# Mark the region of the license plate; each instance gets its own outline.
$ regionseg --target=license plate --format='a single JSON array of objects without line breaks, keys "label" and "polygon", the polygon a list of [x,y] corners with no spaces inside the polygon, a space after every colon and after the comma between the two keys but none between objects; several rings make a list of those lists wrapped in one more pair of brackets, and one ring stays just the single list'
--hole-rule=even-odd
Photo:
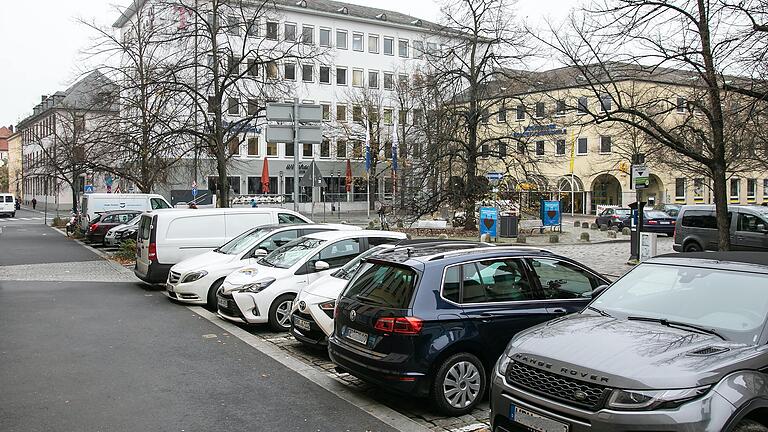
[{"label": "license plate", "polygon": [[167,285],[166,283],[166,288],[168,292],[174,292],[174,286],[172,284],[168,283]]},{"label": "license plate", "polygon": [[304,319],[297,316],[293,317],[295,327],[299,328],[300,330],[309,331],[311,330],[310,322],[309,321]]},{"label": "license plate", "polygon": [[351,328],[347,328],[346,337],[360,344],[367,345],[368,339],[368,334]]},{"label": "license plate", "polygon": [[223,308],[228,308],[228,300],[220,297],[218,297],[217,300],[218,306],[225,307]]},{"label": "license plate", "polygon": [[513,403],[510,407],[510,419],[519,424],[528,428],[529,430],[539,432],[568,432],[569,428],[569,425],[516,406]]},{"label": "license plate", "polygon": [[665,222],[663,221],[659,223],[662,225],[668,225],[671,223],[669,222]]}]

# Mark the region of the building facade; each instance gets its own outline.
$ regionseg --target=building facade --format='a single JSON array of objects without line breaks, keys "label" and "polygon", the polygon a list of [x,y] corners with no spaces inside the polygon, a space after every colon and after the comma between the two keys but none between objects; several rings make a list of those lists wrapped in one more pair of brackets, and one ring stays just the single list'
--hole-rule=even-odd
[{"label": "building facade", "polygon": [[16,131],[14,131],[8,138],[8,156],[7,160],[8,174],[8,192],[20,199],[23,195],[22,146],[21,134]]}]

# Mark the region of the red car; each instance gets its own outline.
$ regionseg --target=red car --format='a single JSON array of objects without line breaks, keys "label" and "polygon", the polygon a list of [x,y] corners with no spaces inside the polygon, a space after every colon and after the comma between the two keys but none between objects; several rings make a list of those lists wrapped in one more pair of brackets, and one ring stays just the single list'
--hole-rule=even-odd
[{"label": "red car", "polygon": [[85,241],[93,243],[104,243],[104,237],[109,230],[114,227],[126,223],[141,213],[140,211],[130,210],[116,210],[102,213],[97,216],[91,221],[85,234]]}]

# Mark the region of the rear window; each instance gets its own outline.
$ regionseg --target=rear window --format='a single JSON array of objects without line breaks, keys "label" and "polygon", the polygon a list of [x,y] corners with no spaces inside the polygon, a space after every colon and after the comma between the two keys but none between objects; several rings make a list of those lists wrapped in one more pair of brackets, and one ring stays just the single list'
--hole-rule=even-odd
[{"label": "rear window", "polygon": [[649,211],[645,212],[645,217],[654,218],[666,218],[670,217],[669,215],[661,211]]},{"label": "rear window", "polygon": [[5,196],[5,202],[8,203],[12,203],[14,199],[13,198],[12,196]]},{"label": "rear window", "polygon": [[630,215],[631,211],[630,209],[616,209],[615,212],[617,215],[626,216]]},{"label": "rear window", "polygon": [[148,240],[150,239],[152,219],[150,216],[145,216],[140,220],[139,227],[139,237],[144,240]]},{"label": "rear window", "polygon": [[369,304],[391,308],[404,309],[408,308],[415,290],[416,274],[412,269],[376,263],[365,263],[359,271],[357,276],[351,283],[344,295],[347,298],[353,298]]}]

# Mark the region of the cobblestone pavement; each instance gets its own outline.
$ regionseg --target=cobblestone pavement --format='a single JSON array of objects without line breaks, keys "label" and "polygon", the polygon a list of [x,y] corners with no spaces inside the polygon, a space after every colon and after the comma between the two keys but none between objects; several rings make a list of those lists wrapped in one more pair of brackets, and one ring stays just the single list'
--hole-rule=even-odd
[{"label": "cobblestone pavement", "polygon": [[[621,276],[633,268],[632,266],[626,264],[630,254],[630,242],[611,242],[609,243],[587,244],[574,244],[562,245],[556,244],[540,246],[544,248],[573,259],[586,265],[591,268],[608,276],[615,277]],[[658,237],[657,248],[657,254],[662,254],[673,253],[673,239],[668,237]]]},{"label": "cobblestone pavement", "polygon": [[135,282],[136,279],[132,272],[113,262],[104,260],[105,261],[90,261],[59,263],[35,264],[0,266],[0,280],[33,281],[71,281],[94,282]]}]

